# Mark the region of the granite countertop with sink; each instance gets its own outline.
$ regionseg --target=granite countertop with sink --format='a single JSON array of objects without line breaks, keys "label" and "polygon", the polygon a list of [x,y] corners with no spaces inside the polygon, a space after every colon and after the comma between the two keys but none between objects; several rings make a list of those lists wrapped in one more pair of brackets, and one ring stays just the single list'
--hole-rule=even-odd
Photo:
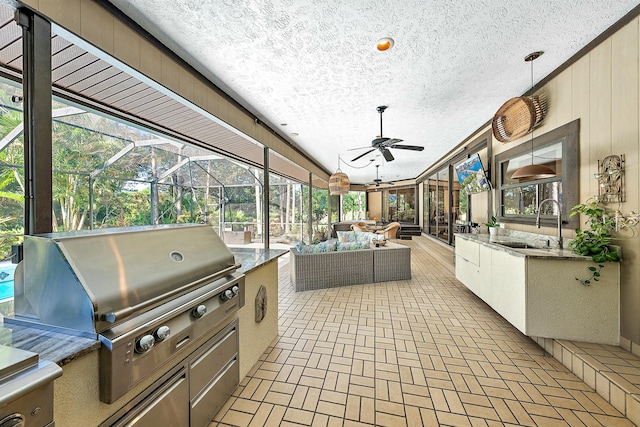
[{"label": "granite countertop with sink", "polygon": [[[80,336],[33,326],[29,326],[22,323],[12,323],[10,319],[4,319],[0,318],[0,344],[11,347],[38,353],[40,360],[48,360],[62,366],[76,359],[99,349],[101,344],[97,337]],[[254,270],[265,264],[270,262],[287,253],[289,250],[277,249],[241,248],[229,248],[235,258],[235,262],[242,265],[237,271],[242,273],[246,273]]]},{"label": "granite countertop with sink", "polygon": [[552,259],[569,259],[591,261],[591,257],[575,254],[568,246],[568,239],[564,239],[564,249],[558,248],[557,237],[509,230],[501,230],[503,234],[495,236],[490,236],[489,234],[455,233],[456,239],[463,239],[476,242],[482,245],[490,247],[494,250],[504,251],[516,256]]}]

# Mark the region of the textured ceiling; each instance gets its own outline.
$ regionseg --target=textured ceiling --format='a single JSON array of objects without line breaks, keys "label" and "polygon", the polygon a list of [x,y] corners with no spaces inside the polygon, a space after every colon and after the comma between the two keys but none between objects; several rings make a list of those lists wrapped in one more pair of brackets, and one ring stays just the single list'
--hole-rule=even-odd
[{"label": "textured ceiling", "polygon": [[[504,3],[491,0],[185,0],[109,0],[115,6],[272,127],[314,158],[329,171],[336,170],[339,154],[345,162],[339,166],[356,183],[370,183],[375,177],[375,164],[381,164],[380,177],[384,180],[413,179],[485,123],[507,99],[525,93],[531,87],[531,67],[523,58],[533,51],[542,50],[546,53],[533,64],[536,82],[549,74],[637,5],[638,0],[512,0]],[[354,163],[348,161],[367,150],[348,151],[360,147],[368,147],[379,132],[378,105],[390,106],[383,116],[383,136],[404,139],[403,144],[425,146],[424,152],[392,150],[395,160],[386,163],[377,151]],[[376,51],[375,44],[378,39],[387,36],[395,39],[395,47],[385,52]]]}]

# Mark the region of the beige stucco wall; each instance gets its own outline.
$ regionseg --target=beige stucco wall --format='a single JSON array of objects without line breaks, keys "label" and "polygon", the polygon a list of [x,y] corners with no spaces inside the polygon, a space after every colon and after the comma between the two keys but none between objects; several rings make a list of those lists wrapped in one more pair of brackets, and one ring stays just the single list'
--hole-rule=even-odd
[{"label": "beige stucco wall", "polygon": [[[240,378],[244,378],[278,334],[278,260],[276,259],[245,275],[245,305],[238,314],[239,326]],[[267,292],[267,312],[264,319],[260,322],[255,322],[255,312],[256,296],[261,285],[265,285]]]},{"label": "beige stucco wall", "polygon": [[[534,131],[534,136],[541,135],[576,119],[580,119],[580,170],[579,201],[583,202],[599,192],[593,175],[597,170],[597,161],[611,154],[625,154],[624,184],[625,200],[619,207],[624,214],[640,211],[640,176],[639,172],[640,128],[640,18],[637,17],[535,92],[544,93],[549,99],[548,113],[541,126]],[[621,266],[621,336],[634,343],[634,352],[640,353],[640,259],[640,237],[616,241],[622,247],[623,259]],[[531,225],[507,224],[508,228],[535,233],[555,235],[557,231],[552,227],[537,229]],[[493,139],[492,148],[494,156],[523,142],[530,142],[531,134],[506,145]],[[476,209],[472,220],[483,223],[486,215]],[[479,199],[482,195],[474,195],[473,206],[487,206]],[[574,230],[563,230],[563,236],[570,237],[576,236]],[[617,209],[618,204],[610,204],[610,208]],[[489,128],[478,131],[478,137]],[[620,237],[629,237],[628,232]],[[640,234],[640,226],[635,230]]]}]

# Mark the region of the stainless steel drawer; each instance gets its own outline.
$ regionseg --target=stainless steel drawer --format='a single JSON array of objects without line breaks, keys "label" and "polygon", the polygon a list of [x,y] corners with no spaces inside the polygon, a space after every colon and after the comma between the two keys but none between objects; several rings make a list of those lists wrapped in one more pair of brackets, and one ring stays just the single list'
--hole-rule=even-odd
[{"label": "stainless steel drawer", "polygon": [[236,356],[223,369],[191,402],[191,422],[190,427],[208,427],[211,421],[234,391],[239,382],[239,363]]},{"label": "stainless steel drawer", "polygon": [[202,346],[200,347],[201,351],[195,353],[190,364],[190,396],[193,398],[223,369],[232,358],[236,357],[238,350],[238,322],[236,320],[215,335]]},{"label": "stainless steel drawer", "polygon": [[101,426],[118,427],[147,427],[170,426],[189,426],[189,407],[186,403],[189,398],[188,377],[186,368],[182,367],[179,371],[162,383],[150,393],[143,393],[140,400],[134,399],[135,406],[122,408],[119,412],[122,416],[115,421],[108,420]]}]

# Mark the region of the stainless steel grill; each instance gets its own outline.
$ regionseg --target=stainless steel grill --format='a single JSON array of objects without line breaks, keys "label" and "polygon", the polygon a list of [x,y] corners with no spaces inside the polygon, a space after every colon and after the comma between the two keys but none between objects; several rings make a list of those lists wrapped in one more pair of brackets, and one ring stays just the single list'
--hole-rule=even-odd
[{"label": "stainless steel grill", "polygon": [[233,255],[211,227],[203,225],[177,225],[54,234],[24,237],[24,259],[16,270],[15,321],[32,324],[39,327],[51,327],[78,334],[94,336],[102,342],[100,353],[100,398],[103,402],[112,403],[158,368],[172,362],[179,363],[196,350],[195,344],[199,338],[212,334],[228,316],[244,305],[244,275],[238,273]]}]

